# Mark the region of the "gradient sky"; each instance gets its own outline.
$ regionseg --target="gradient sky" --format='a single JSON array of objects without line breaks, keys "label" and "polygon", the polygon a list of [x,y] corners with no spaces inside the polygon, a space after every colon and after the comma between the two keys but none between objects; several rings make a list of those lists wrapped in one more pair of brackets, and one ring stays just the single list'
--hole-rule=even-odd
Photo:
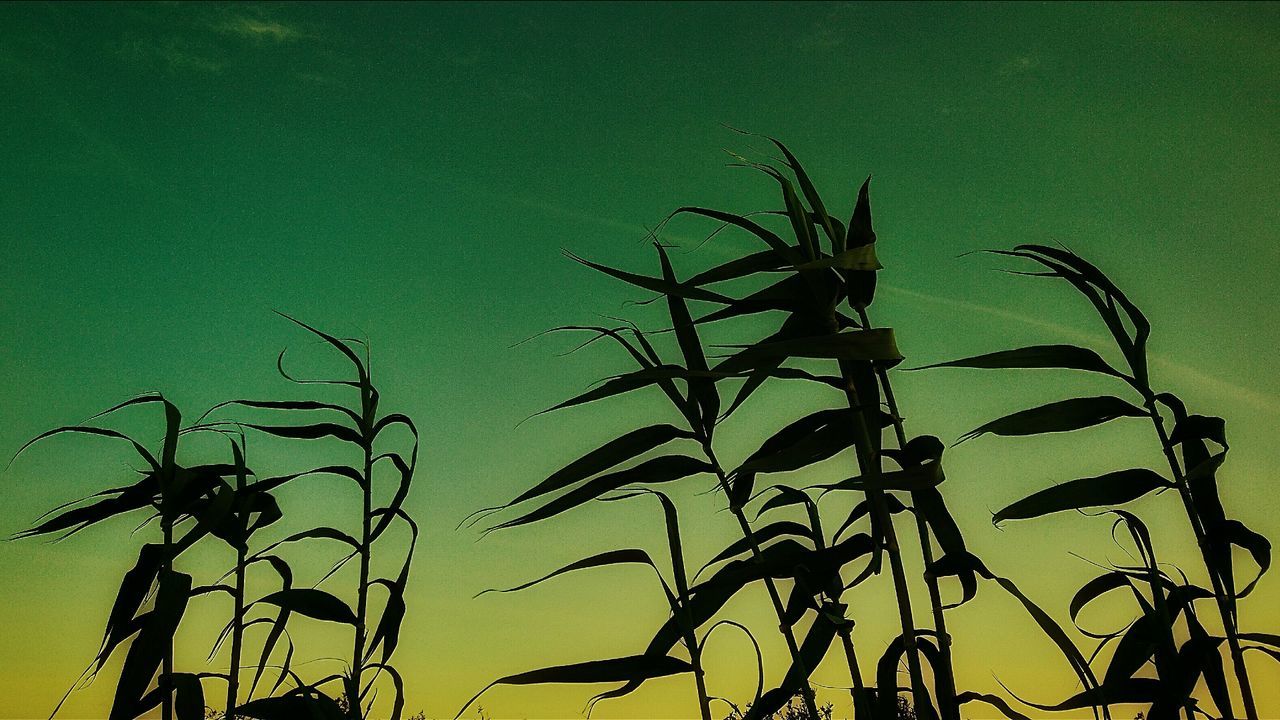
[{"label": "gradient sky", "polygon": [[[997,260],[960,253],[1022,242],[1063,242],[1105,268],[1153,319],[1154,377],[1201,411],[1226,417],[1233,450],[1223,477],[1228,508],[1254,528],[1280,538],[1276,492],[1280,283],[1280,5],[1115,4],[237,5],[158,3],[142,5],[3,4],[0,17],[0,455],[9,456],[28,438],[145,390],[162,389],[193,417],[221,399],[293,393],[274,375],[274,354],[288,344],[324,356],[271,309],[371,342],[386,407],[412,414],[423,430],[423,465],[410,507],[424,527],[398,663],[408,680],[408,708],[447,717],[490,678],[535,667],[640,652],[665,610],[651,576],[617,568],[509,596],[470,597],[610,547],[664,548],[657,508],[600,507],[483,540],[453,527],[469,511],[505,500],[579,454],[662,410],[652,398],[516,423],[625,364],[605,348],[562,359],[568,337],[510,346],[550,326],[626,312],[656,327],[661,321],[622,304],[640,295],[567,261],[559,249],[652,273],[643,230],[683,203],[752,211],[778,204],[760,177],[727,166],[723,152],[762,149],[721,124],[774,134],[789,143],[842,216],[869,172],[884,272],[876,310],[913,364],[1036,342],[1099,341],[1101,329],[1063,286],[993,273]],[[949,451],[947,495],[975,550],[1063,619],[1069,594],[1096,571],[1086,561],[1124,560],[1102,518],[1056,517],[993,529],[988,513],[1042,485],[1158,459],[1144,429],[1114,425],[1069,438],[979,439]],[[0,544],[0,718],[44,717],[93,653],[116,586],[141,541],[126,520],[54,546],[32,541]],[[1071,690],[1066,667],[1015,606],[990,587],[953,615],[961,686],[995,692],[996,679],[1044,701]],[[996,415],[1106,385],[1039,375],[983,375],[942,371],[898,376],[911,432],[954,438]],[[47,508],[122,478],[127,458],[88,440],[37,448],[0,475],[0,533],[15,533]],[[590,687],[496,689],[481,702],[496,717],[577,717]],[[709,557],[734,531],[700,480],[680,491],[691,564]],[[814,398],[771,391],[723,429],[735,459]],[[693,716],[689,682],[677,678],[597,708],[601,718]],[[726,633],[707,651],[712,693],[749,700],[755,663],[745,642]],[[1175,502],[1162,496],[1133,505],[1152,522],[1166,557],[1194,573],[1198,566]],[[727,236],[694,251],[710,227],[690,221],[669,226],[685,274],[751,245]],[[881,587],[854,596],[864,664],[879,656],[893,621]],[[1280,581],[1272,574],[1243,608],[1246,627],[1274,632],[1280,623]],[[744,597],[726,612],[755,626],[777,675],[782,655],[763,604]],[[116,665],[71,699],[64,717],[104,716]],[[339,517],[354,506],[331,492],[289,494],[296,518]],[[1253,659],[1264,717],[1280,715],[1280,666]],[[216,622],[196,617],[180,639],[184,659],[204,656]],[[836,661],[814,676],[828,686],[848,682]],[[154,434],[155,421],[141,416],[130,426]],[[848,696],[829,690],[841,714]]]}]

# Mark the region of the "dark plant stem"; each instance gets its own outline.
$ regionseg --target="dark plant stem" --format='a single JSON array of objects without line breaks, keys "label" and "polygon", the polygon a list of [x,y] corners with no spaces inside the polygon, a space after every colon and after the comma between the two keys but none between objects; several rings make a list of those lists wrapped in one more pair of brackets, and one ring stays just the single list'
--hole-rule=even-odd
[{"label": "dark plant stem", "polygon": [[851,695],[854,706],[854,714],[855,720],[864,720],[872,718],[873,714],[870,708],[865,705],[868,695],[861,675],[858,661],[851,637],[851,623],[840,627],[837,632],[841,640],[852,683]]},{"label": "dark plant stem", "polygon": [[361,718],[361,679],[366,641],[366,620],[367,614],[371,548],[372,481],[372,439],[364,445],[363,499],[362,528],[359,551],[360,557],[360,571],[357,606],[354,649],[352,664],[352,676],[349,712],[352,718]]},{"label": "dark plant stem", "polygon": [[684,641],[690,656],[690,661],[693,666],[701,719],[712,720],[710,702],[706,687],[701,648],[698,642],[688,605],[689,599],[689,587],[678,526],[671,528],[673,540],[670,544],[671,559],[678,598],[678,606],[672,609],[683,618]]},{"label": "dark plant stem", "polygon": [[[942,720],[959,720],[960,715],[956,697],[951,637],[947,629],[940,589],[937,578],[926,572],[924,578],[929,596],[931,609],[939,646],[940,667],[935,668],[938,698]],[[907,439],[903,422],[887,370],[878,366],[876,371],[892,421],[899,448],[906,446]],[[931,534],[926,520],[919,512],[915,516],[924,567],[929,568],[934,562]],[[870,321],[864,308],[859,308],[859,315],[865,328],[871,329]]]},{"label": "dark plant stem", "polygon": [[[871,709],[864,706],[867,697],[851,636],[853,622],[848,619],[841,609],[840,614],[841,621],[835,630],[840,637],[851,681],[850,693],[855,709],[855,718],[872,718]],[[819,550],[824,550],[826,546],[819,513],[816,504],[812,504],[807,507],[816,545]],[[839,605],[843,591],[842,582],[838,573],[826,593],[833,606]],[[830,609],[834,613],[835,607]]]},{"label": "dark plant stem", "polygon": [[[904,647],[915,705],[923,709],[928,693],[924,680],[918,651],[909,589],[895,530],[883,490],[872,486],[865,493],[871,507],[872,522],[883,538],[884,550],[888,556],[896,595]],[[850,410],[858,464],[873,486],[877,484],[880,476],[879,459],[875,456],[865,413],[853,380],[856,370],[849,360],[839,360],[843,381],[843,387]]]},{"label": "dark plant stem", "polygon": [[[1173,621],[1169,614],[1166,598],[1160,582],[1160,575],[1156,558],[1152,547],[1148,567],[1148,582],[1151,590],[1153,605],[1160,617],[1162,629],[1167,629],[1156,646],[1154,654],[1158,678],[1175,678],[1177,671],[1176,667],[1177,653],[1173,633]],[[1194,702],[1189,697],[1183,708],[1188,720],[1194,720]],[[1230,720],[1233,716],[1231,708],[1219,709],[1225,712],[1224,720]]]},{"label": "dark plant stem", "polygon": [[[172,686],[173,666],[173,638],[167,638],[162,663],[160,682],[162,701],[161,708],[162,720],[173,720],[173,690]],[[169,578],[173,571],[173,527],[172,520],[169,516],[164,490],[162,490],[160,515],[162,527],[164,549],[163,571],[161,577],[163,582]]]},{"label": "dark plant stem", "polygon": [[[1217,573],[1209,553],[1208,542],[1203,522],[1196,511],[1191,491],[1164,426],[1163,419],[1156,407],[1154,398],[1149,392],[1146,406],[1173,476],[1211,581],[1231,656],[1233,668],[1240,690],[1247,720],[1258,720],[1257,710],[1236,626],[1226,589]],[[1232,709],[1226,708],[1224,712],[1229,716]]]},{"label": "dark plant stem", "polygon": [[362,712],[362,675],[366,645],[371,545],[373,498],[373,471],[376,418],[376,397],[371,380],[366,374],[360,385],[361,401],[360,442],[363,452],[361,534],[359,549],[360,563],[355,633],[348,712],[352,719],[360,720]]},{"label": "dark plant stem", "polygon": [[[805,679],[801,694],[809,718],[818,718],[815,695],[809,680],[809,671],[800,652],[794,633],[786,618],[785,608],[774,579],[766,574],[763,579],[779,622],[779,629],[784,637],[792,660]],[[730,500],[729,507],[738,522],[745,539],[749,542],[754,561],[758,563],[764,563],[762,553],[743,510]],[[725,471],[717,459],[709,441],[703,441],[703,451],[713,466],[720,486],[727,499],[733,497]]]},{"label": "dark plant stem", "polygon": [[235,720],[234,711],[238,706],[239,675],[242,657],[244,624],[245,566],[246,554],[244,546],[237,549],[237,562],[235,575],[233,628],[231,638],[231,653],[228,677],[227,709],[225,713],[225,720]]},{"label": "dark plant stem", "polygon": [[228,672],[228,685],[226,707],[223,720],[235,720],[235,710],[238,706],[239,675],[242,657],[245,608],[246,563],[248,535],[248,520],[245,476],[244,472],[238,472],[236,480],[236,500],[241,508],[236,519],[240,542],[236,549],[235,581],[233,591],[234,612],[231,638],[230,665]]}]

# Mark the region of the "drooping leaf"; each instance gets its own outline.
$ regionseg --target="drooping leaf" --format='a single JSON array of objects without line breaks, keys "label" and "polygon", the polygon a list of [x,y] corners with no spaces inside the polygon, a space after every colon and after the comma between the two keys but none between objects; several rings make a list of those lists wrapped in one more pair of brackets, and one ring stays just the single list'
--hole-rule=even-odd
[{"label": "drooping leaf", "polygon": [[1001,712],[1003,716],[1009,720],[1030,720],[1030,718],[1016,711],[1002,698],[996,695],[979,693],[972,691],[967,691],[956,694],[956,701],[961,705],[973,702],[980,702],[994,707]]},{"label": "drooping leaf", "polygon": [[1121,417],[1146,417],[1148,412],[1112,395],[1064,400],[1012,414],[990,422],[967,433],[961,437],[960,442],[989,433],[1004,436],[1021,436],[1072,431],[1093,426]]},{"label": "drooping leaf", "polygon": [[[640,564],[647,565],[657,571],[657,567],[644,549],[622,549],[600,553],[566,565],[539,578],[510,588],[502,589],[486,589],[477,594],[476,597],[489,593],[507,593],[514,592],[528,588],[564,574],[585,569],[615,565],[630,564]],[[671,593],[664,580],[663,585],[669,598]],[[659,581],[663,580],[659,573]]]},{"label": "drooping leaf", "polygon": [[319,620],[355,625],[357,621],[355,614],[344,601],[325,591],[312,588],[291,588],[272,593],[262,598],[259,602],[278,606],[299,614]]},{"label": "drooping leaf", "polygon": [[674,455],[650,459],[631,468],[599,476],[555,499],[517,518],[494,526],[493,530],[513,527],[549,518],[586,503],[610,491],[632,484],[655,484],[675,481],[694,474],[714,471],[714,467],[705,461],[686,456]]},{"label": "drooping leaf", "polygon": [[161,571],[153,609],[141,617],[141,626],[126,656],[117,684],[109,720],[132,720],[139,714],[138,707],[169,648],[185,610],[192,584],[191,576],[171,571]]},{"label": "drooping leaf", "polygon": [[513,499],[508,505],[514,505],[539,496],[556,491],[609,469],[674,440],[693,437],[690,432],[668,424],[658,424],[631,431],[607,443],[560,469],[538,484]]},{"label": "drooping leaf", "polygon": [[1094,351],[1071,345],[1058,344],[1031,346],[1017,349],[990,353],[961,359],[922,366],[910,370],[922,370],[936,368],[1017,369],[1075,369],[1105,374],[1117,377],[1125,377],[1113,368]]},{"label": "drooping leaf", "polygon": [[718,293],[686,283],[682,283],[641,275],[620,270],[586,260],[571,253],[565,253],[573,260],[591,268],[640,288],[668,296],[673,296],[685,299],[698,300],[729,304],[731,299]]},{"label": "drooping leaf", "polygon": [[763,547],[773,540],[786,536],[811,539],[811,533],[808,527],[800,523],[785,520],[768,524],[763,527],[752,530],[750,537],[741,538],[731,543],[704,564],[703,570],[717,563],[746,554],[752,551],[753,546]]},{"label": "drooping leaf", "polygon": [[782,254],[793,253],[793,249],[778,235],[743,216],[719,210],[690,206],[684,206],[675,210],[671,215],[684,214],[690,214],[706,217],[745,230],[766,243],[774,251]]},{"label": "drooping leaf", "polygon": [[1264,536],[1251,530],[1238,520],[1227,520],[1219,525],[1215,530],[1214,535],[1221,541],[1241,548],[1249,552],[1258,568],[1256,575],[1235,595],[1239,598],[1243,598],[1249,594],[1269,569],[1271,562],[1271,542]]},{"label": "drooping leaf", "polygon": [[996,513],[992,519],[995,524],[1008,520],[1028,519],[1066,510],[1074,510],[1094,507],[1119,505],[1129,502],[1157,489],[1174,487],[1171,483],[1153,471],[1143,468],[1110,472],[1100,476],[1077,479],[1044,489],[1006,507]]},{"label": "drooping leaf", "polygon": [[1076,623],[1080,612],[1092,601],[1112,590],[1120,588],[1131,587],[1131,580],[1129,575],[1123,572],[1115,571],[1110,571],[1091,580],[1077,590],[1069,606],[1069,612],[1071,620]]},{"label": "drooping leaf", "polygon": [[455,716],[456,720],[485,692],[496,685],[521,685],[559,683],[581,684],[643,680],[674,675],[692,671],[694,667],[684,660],[668,656],[646,654],[543,668],[500,678],[491,683],[469,700]]},{"label": "drooping leaf", "polygon": [[246,427],[254,429],[274,436],[291,439],[321,439],[327,437],[333,437],[343,441],[359,445],[363,440],[357,431],[345,426],[334,423],[316,423],[308,425],[292,426],[264,425],[249,423],[241,423]]}]

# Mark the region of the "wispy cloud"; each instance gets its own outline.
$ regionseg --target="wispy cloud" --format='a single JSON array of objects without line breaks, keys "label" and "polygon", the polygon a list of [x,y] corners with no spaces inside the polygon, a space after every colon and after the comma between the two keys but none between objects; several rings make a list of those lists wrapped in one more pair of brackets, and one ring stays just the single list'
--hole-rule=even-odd
[{"label": "wispy cloud", "polygon": [[175,35],[158,38],[128,37],[112,45],[110,49],[117,56],[132,63],[156,63],[169,73],[191,72],[203,74],[217,74],[223,70],[224,64],[209,47]]},{"label": "wispy cloud", "polygon": [[255,14],[241,13],[225,17],[213,24],[213,28],[218,32],[254,42],[276,44],[291,43],[307,36],[297,27],[278,20]]},{"label": "wispy cloud", "polygon": [[157,66],[169,74],[215,75],[254,62],[254,55],[245,52],[245,46],[261,49],[295,43],[316,37],[298,25],[254,5],[215,6],[194,4],[189,6],[140,6],[129,15],[135,21],[131,29],[118,39],[107,43],[108,52],[134,64]]},{"label": "wispy cloud", "polygon": [[1016,77],[1033,76],[1037,74],[1041,67],[1041,59],[1035,54],[1019,54],[1009,59],[998,68],[997,73],[1002,77],[1011,78]]}]

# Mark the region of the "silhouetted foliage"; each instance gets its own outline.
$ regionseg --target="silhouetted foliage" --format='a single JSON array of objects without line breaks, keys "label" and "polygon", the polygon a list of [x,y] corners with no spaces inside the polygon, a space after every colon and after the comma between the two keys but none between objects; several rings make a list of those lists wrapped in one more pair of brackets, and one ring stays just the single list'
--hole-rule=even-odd
[{"label": "silhouetted foliage", "polygon": [[[629,694],[655,675],[649,663],[660,663],[665,671],[695,673],[704,718],[708,717],[698,646],[685,640],[691,663],[677,667],[667,655],[691,630],[712,622],[727,602],[749,585],[764,582],[789,650],[791,664],[778,685],[751,702],[743,720],[767,717],[798,697],[810,718],[819,714],[808,678],[838,636],[848,666],[857,717],[892,718],[900,697],[899,663],[905,663],[909,691],[922,717],[958,720],[961,703],[985,702],[1011,717],[1020,717],[999,697],[955,690],[944,610],[972,599],[980,577],[994,582],[1016,597],[1062,650],[1087,688],[1097,686],[1086,661],[1062,630],[1008,579],[997,577],[969,552],[941,494],[943,442],[929,435],[908,439],[888,371],[902,361],[891,329],[873,327],[869,315],[879,270],[867,183],[862,184],[847,224],[832,216],[798,160],[782,143],[770,140],[786,159],[781,167],[738,158],[740,165],[759,171],[778,184],[784,209],[764,214],[784,220],[790,239],[743,214],[684,206],[671,215],[709,218],[746,233],[766,247],[680,281],[663,244],[654,240],[661,274],[649,277],[571,256],[576,261],[663,299],[680,359],[664,359],[637,326],[566,326],[556,330],[590,333],[588,343],[605,338],[619,345],[637,366],[547,410],[560,410],[653,388],[668,398],[682,425],[654,424],[632,431],[584,455],[502,506],[481,511],[476,519],[539,499],[542,505],[490,528],[489,532],[546,520],[630,485],[666,483],[704,473],[711,474],[743,533],[696,574],[719,568],[681,594],[638,662],[609,677],[578,671],[514,676],[530,682],[594,682],[626,678],[625,684],[591,701]],[[737,466],[723,465],[715,450],[715,431],[762,386],[782,381],[810,383],[834,391],[830,406],[791,420]],[[890,569],[901,629],[876,663],[874,684],[865,683],[843,593],[882,573]],[[900,550],[894,516],[912,516],[927,572],[915,580],[926,587],[934,628],[917,628],[913,618],[911,585]],[[740,317],[764,322],[782,312],[783,322],[755,341],[724,346],[731,354],[714,357],[698,328]],[[852,450],[858,470],[842,482],[798,488],[766,481],[799,473]],[[839,529],[829,534],[823,529],[817,502],[849,491],[860,496]],[[762,499],[754,521],[778,510],[801,510],[805,521],[779,520],[754,528],[745,508]],[[691,442],[701,446],[701,457],[678,454],[644,460],[651,450]],[[941,580],[958,579],[961,598],[950,606],[943,604]],[[722,404],[723,388],[736,386],[727,404]],[[732,296],[745,283],[754,289]],[[714,308],[695,315],[692,306]]]},{"label": "silhouetted foliage", "polygon": [[[197,720],[212,712],[219,717],[277,719],[366,717],[374,683],[380,675],[392,678],[392,719],[399,720],[403,703],[401,679],[389,661],[398,642],[417,527],[404,509],[416,465],[417,432],[407,415],[378,413],[378,393],[370,378],[367,357],[361,358],[349,343],[298,322],[338,350],[354,365],[356,380],[295,382],[346,385],[360,393],[355,407],[317,401],[232,401],[222,404],[302,414],[320,411],[340,414],[342,422],[284,425],[204,421],[184,428],[179,409],[158,393],[127,400],[95,416],[94,421],[131,407],[152,406],[164,409],[165,429],[160,449],[151,450],[120,431],[97,425],[66,426],[43,433],[18,451],[51,436],[69,434],[95,436],[128,443],[145,464],[135,484],[111,488],[53,510],[17,538],[56,534],[65,537],[119,515],[142,512],[158,522],[162,542],[143,545],[137,564],[125,575],[111,610],[100,651],[73,689],[96,677],[109,658],[127,647],[109,720],[131,720],[159,708],[164,719]],[[306,530],[252,552],[255,534],[284,515],[272,493],[287,483],[319,473],[347,477],[360,487],[364,503],[361,531],[354,537],[330,526]],[[356,445],[363,451],[364,467],[324,466],[309,471],[259,479],[246,462],[245,429],[285,438],[310,440],[331,437]],[[232,599],[231,617],[213,644],[210,661],[229,640],[231,663],[226,672],[175,672],[171,645],[190,600],[221,593]],[[361,561],[356,610],[325,589],[295,587],[289,562],[275,550],[284,544],[309,539],[337,540],[352,550],[330,573],[355,556]],[[286,627],[297,616],[355,627],[356,639],[349,672],[308,682],[291,669],[295,649]],[[236,553],[232,569],[209,585],[194,585],[192,576],[178,571],[175,563],[186,550],[211,536],[223,542]],[[369,569],[374,544],[396,522],[410,530],[408,550],[398,573],[392,577],[372,577]],[[218,432],[231,438],[227,461],[186,466],[180,462],[181,440],[194,432]],[[267,625],[248,693],[240,691],[246,629]],[[374,444],[384,430],[398,425],[407,429],[412,441],[409,452],[375,451]],[[394,467],[398,479],[389,498],[375,504],[373,466],[382,462]],[[249,571],[259,567],[271,572],[280,589],[253,598],[249,594]],[[227,687],[225,711],[208,710],[203,682],[220,679]],[[369,592],[379,585],[387,592],[386,606],[374,625],[367,609]],[[342,682],[340,700],[335,700],[317,689],[332,682]],[[276,680],[264,694],[256,693],[267,670],[277,670]],[[272,657],[282,641],[286,652],[277,666]]]},{"label": "silhouetted foliage", "polygon": [[[1053,705],[1031,704],[1043,711],[1106,707],[1107,703],[1147,704],[1146,717],[1159,720],[1202,711],[1194,694],[1202,684],[1222,717],[1234,717],[1233,703],[1224,668],[1223,648],[1236,679],[1246,717],[1253,720],[1259,717],[1242,651],[1253,648],[1277,658],[1280,640],[1271,635],[1240,633],[1237,602],[1249,594],[1270,565],[1270,541],[1227,515],[1219,494],[1218,476],[1229,449],[1222,418],[1191,414],[1178,396],[1154,389],[1149,376],[1147,346],[1152,326],[1136,305],[1098,268],[1066,249],[1025,244],[996,254],[1034,261],[1042,271],[1028,274],[1064,280],[1091,304],[1114,341],[1126,371],[1109,364],[1096,350],[1067,345],[1043,345],[993,353],[929,366],[993,369],[1050,369],[1086,371],[1109,376],[1127,386],[1133,401],[1114,396],[1069,399],[1027,410],[988,423],[967,434],[964,440],[988,433],[1007,436],[1073,431],[1128,417],[1148,419],[1168,467],[1169,477],[1142,466],[1068,481],[1037,492],[994,513],[994,522],[1030,519],[1057,512],[1113,507],[1168,490],[1179,497],[1201,555],[1211,588],[1198,587],[1184,576],[1173,578],[1160,567],[1147,528],[1134,512],[1110,510],[1118,518],[1113,529],[1124,527],[1142,564],[1136,567],[1114,567],[1082,586],[1070,603],[1072,622],[1089,603],[1114,590],[1129,591],[1139,615],[1115,632],[1085,633],[1099,641],[1094,658],[1109,644],[1115,643],[1102,683]],[[1196,601],[1214,603],[1226,637],[1214,637],[1198,620]],[[1240,588],[1231,548],[1245,549],[1257,567],[1257,573]],[[1153,666],[1155,678],[1138,675],[1148,665]]]}]

